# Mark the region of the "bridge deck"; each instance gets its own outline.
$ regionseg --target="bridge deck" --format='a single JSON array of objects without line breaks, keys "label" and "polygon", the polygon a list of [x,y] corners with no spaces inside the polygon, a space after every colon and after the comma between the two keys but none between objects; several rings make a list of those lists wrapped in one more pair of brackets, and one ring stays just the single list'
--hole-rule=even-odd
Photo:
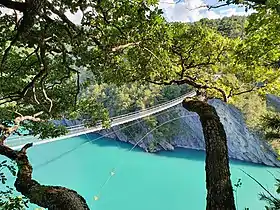
[{"label": "bridge deck", "polygon": [[[32,142],[36,145],[41,144],[47,143],[64,139],[81,135],[94,132],[99,131],[103,129],[102,125],[96,125],[98,126],[87,128],[83,126],[85,125],[79,125],[68,127],[69,133],[63,136],[57,138],[41,140],[38,138],[33,136],[17,137],[11,137],[7,139],[7,145],[15,149],[21,148],[24,144]],[[119,125],[133,121],[142,118],[146,117],[165,110],[179,104],[187,97],[192,97],[196,95],[196,91],[192,91],[182,96],[172,100],[152,107],[123,115],[118,116],[111,118],[111,127],[118,125]]]}]

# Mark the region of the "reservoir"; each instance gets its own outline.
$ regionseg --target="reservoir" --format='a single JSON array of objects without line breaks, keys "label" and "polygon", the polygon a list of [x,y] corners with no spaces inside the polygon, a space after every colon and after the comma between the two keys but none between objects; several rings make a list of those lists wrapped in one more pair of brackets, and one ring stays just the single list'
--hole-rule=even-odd
[{"label": "reservoir", "polygon": [[[177,149],[172,152],[162,152],[155,154],[146,153],[136,147],[131,151],[132,145],[117,141],[94,134],[88,134],[81,136],[35,146],[28,150],[28,155],[34,168],[33,177],[42,184],[64,186],[76,190],[86,199],[90,209],[95,210],[201,210],[205,209],[206,201],[206,192],[204,163],[205,155],[203,151],[199,151],[187,149]],[[279,169],[270,167],[231,160],[231,178],[233,185],[240,179],[242,183],[241,187],[237,189],[236,198],[238,210],[244,210],[246,206],[251,210],[263,210],[265,203],[259,200],[259,193],[264,191],[251,179],[243,173],[240,169],[244,170],[255,178],[272,192],[275,193],[275,181],[271,173],[279,177]],[[29,205],[31,209],[36,209],[36,205]]]}]

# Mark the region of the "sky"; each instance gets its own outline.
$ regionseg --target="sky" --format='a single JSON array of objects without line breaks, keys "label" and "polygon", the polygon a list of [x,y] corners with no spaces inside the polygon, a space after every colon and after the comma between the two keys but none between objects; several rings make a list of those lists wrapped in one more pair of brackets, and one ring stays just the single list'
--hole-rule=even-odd
[{"label": "sky", "polygon": [[[216,5],[221,4],[216,0],[159,0],[159,7],[163,10],[166,20],[172,22],[192,22],[197,21],[203,18],[216,19],[221,18],[227,16],[227,17],[235,15],[249,15],[254,11],[245,12],[245,8],[232,5],[209,10],[202,6],[209,5]],[[69,19],[76,23],[81,19],[82,14],[78,12],[78,13],[74,15],[70,13],[66,14],[68,15]]]},{"label": "sky", "polygon": [[[197,21],[203,18],[215,19],[220,18],[227,16],[238,15],[248,15],[254,11],[245,12],[245,7],[239,7],[231,5],[209,10],[202,6],[209,5],[215,5],[220,4],[215,0],[159,0],[159,7],[163,10],[166,20],[172,22],[192,22]],[[82,14],[80,11],[75,14],[71,14],[70,12],[65,13],[71,21],[77,24],[79,24],[81,20]],[[13,10],[6,9],[4,8],[0,8],[1,11],[5,13],[13,13]]]},{"label": "sky", "polygon": [[[159,0],[159,7],[163,10],[165,19],[171,22],[192,22],[197,21],[203,18],[216,19],[221,18],[227,16],[227,17],[235,15],[249,15],[254,11],[245,12],[245,8],[232,5],[209,10],[202,6],[209,5],[219,5],[218,0]],[[81,20],[82,14],[79,12],[75,14],[68,13],[67,15],[72,22],[77,23]]]},{"label": "sky", "polygon": [[160,0],[159,7],[164,11],[164,15],[167,20],[170,21],[190,22],[197,21],[203,18],[215,19],[220,18],[227,16],[238,15],[248,15],[252,13],[254,11],[250,11],[246,12],[244,7],[239,7],[231,5],[209,10],[205,7],[202,6],[205,5],[216,5],[221,4],[214,0],[180,0],[175,5],[173,0]]}]

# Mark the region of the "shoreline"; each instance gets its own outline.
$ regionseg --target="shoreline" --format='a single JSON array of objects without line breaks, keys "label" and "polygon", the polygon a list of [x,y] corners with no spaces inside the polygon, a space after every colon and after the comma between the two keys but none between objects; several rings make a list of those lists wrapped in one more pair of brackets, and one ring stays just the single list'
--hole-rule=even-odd
[{"label": "shoreline", "polygon": [[[138,145],[137,144],[136,148],[140,149],[142,152],[151,154],[160,155],[160,153],[165,152],[175,153],[177,149],[181,149],[194,151],[203,152],[205,155],[205,149],[200,148],[196,147],[190,147],[182,145],[173,145],[172,144],[173,148],[172,150],[166,150],[162,148],[157,148],[157,150],[152,152]],[[242,164],[247,164],[254,165],[257,167],[261,166],[265,167],[278,168],[280,169],[280,163],[279,161],[279,165],[269,165],[262,162],[259,162],[255,161],[255,162],[247,160],[235,158],[229,156],[229,160],[232,161],[239,162]],[[95,132],[91,134],[96,134],[102,136],[103,138],[107,138],[113,141],[116,141],[128,144],[134,146],[136,145],[133,143],[134,142],[122,140],[117,137],[115,138],[110,137],[102,134],[98,132]]]}]

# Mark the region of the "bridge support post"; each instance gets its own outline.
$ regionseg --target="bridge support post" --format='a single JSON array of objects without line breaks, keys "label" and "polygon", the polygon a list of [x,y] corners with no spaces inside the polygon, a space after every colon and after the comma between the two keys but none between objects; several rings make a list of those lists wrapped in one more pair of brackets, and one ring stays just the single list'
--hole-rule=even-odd
[{"label": "bridge support post", "polygon": [[236,210],[234,200],[233,190],[230,178],[230,174],[228,153],[226,133],[218,115],[214,107],[210,105],[205,102],[197,100],[183,100],[183,107],[189,111],[195,112],[199,115],[203,130],[206,148],[206,163],[205,167],[206,173],[207,203],[206,210]]}]

